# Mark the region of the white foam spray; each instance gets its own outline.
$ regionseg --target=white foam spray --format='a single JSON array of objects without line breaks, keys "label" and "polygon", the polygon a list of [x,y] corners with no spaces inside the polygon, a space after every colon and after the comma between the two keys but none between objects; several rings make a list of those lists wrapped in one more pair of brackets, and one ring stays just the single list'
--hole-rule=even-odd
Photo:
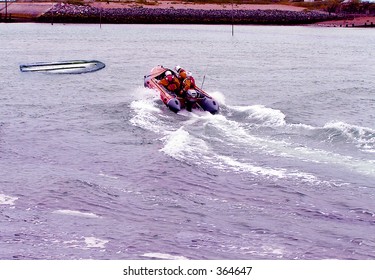
[{"label": "white foam spray", "polygon": [[57,210],[53,211],[53,213],[58,214],[74,216],[88,218],[97,218],[101,217],[93,213],[87,212],[83,212],[75,210],[61,209],[62,210]]},{"label": "white foam spray", "polygon": [[0,193],[0,205],[14,205],[16,200],[18,199],[18,197],[14,197],[3,194]]}]

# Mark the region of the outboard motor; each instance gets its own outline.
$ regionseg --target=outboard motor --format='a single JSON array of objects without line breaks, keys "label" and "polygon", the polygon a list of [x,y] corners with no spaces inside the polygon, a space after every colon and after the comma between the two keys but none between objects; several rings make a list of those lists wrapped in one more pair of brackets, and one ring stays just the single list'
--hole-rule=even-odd
[{"label": "outboard motor", "polygon": [[186,97],[188,101],[192,102],[196,102],[198,97],[198,92],[194,89],[191,89],[187,90],[187,92]]},{"label": "outboard motor", "polygon": [[186,108],[187,111],[191,111],[194,106],[196,103],[199,96],[198,92],[194,89],[188,89],[186,93],[186,100],[185,104]]}]

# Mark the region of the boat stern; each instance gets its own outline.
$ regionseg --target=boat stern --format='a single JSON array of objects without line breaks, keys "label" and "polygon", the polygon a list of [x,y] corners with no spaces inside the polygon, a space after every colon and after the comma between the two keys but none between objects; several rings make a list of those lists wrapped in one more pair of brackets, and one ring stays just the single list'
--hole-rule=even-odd
[{"label": "boat stern", "polygon": [[219,106],[218,102],[211,98],[207,97],[204,98],[198,102],[200,106],[201,106],[204,111],[207,111],[211,113],[212,114],[216,114],[219,110]]},{"label": "boat stern", "polygon": [[180,111],[181,109],[181,105],[180,101],[176,98],[171,98],[166,104],[168,108],[172,111],[176,113]]}]

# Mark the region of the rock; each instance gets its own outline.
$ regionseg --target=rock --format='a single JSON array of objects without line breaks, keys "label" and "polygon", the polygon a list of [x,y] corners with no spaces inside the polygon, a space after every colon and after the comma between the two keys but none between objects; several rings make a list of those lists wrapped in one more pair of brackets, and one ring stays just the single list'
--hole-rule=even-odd
[{"label": "rock", "polygon": [[82,6],[62,3],[58,3],[48,12],[38,18],[38,21],[43,22],[80,23],[100,23],[145,24],[244,24],[276,24],[289,25],[306,24],[335,19],[340,19],[339,15],[316,11],[303,12],[293,11],[271,10],[211,10],[187,9],[142,8],[144,7],[132,8],[111,8],[101,9],[89,6]]}]

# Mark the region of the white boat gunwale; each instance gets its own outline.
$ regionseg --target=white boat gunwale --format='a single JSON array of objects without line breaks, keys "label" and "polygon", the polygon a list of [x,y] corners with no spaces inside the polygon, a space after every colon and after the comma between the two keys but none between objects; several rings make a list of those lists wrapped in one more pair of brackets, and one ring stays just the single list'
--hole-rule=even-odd
[{"label": "white boat gunwale", "polygon": [[[83,73],[97,71],[105,67],[105,64],[99,61],[95,60],[71,60],[73,61],[50,62],[45,62],[28,64],[24,64],[20,65],[20,70],[23,72],[59,72],[70,73],[68,72],[75,73]],[[87,69],[87,71],[75,71],[80,69],[82,70]]]}]

